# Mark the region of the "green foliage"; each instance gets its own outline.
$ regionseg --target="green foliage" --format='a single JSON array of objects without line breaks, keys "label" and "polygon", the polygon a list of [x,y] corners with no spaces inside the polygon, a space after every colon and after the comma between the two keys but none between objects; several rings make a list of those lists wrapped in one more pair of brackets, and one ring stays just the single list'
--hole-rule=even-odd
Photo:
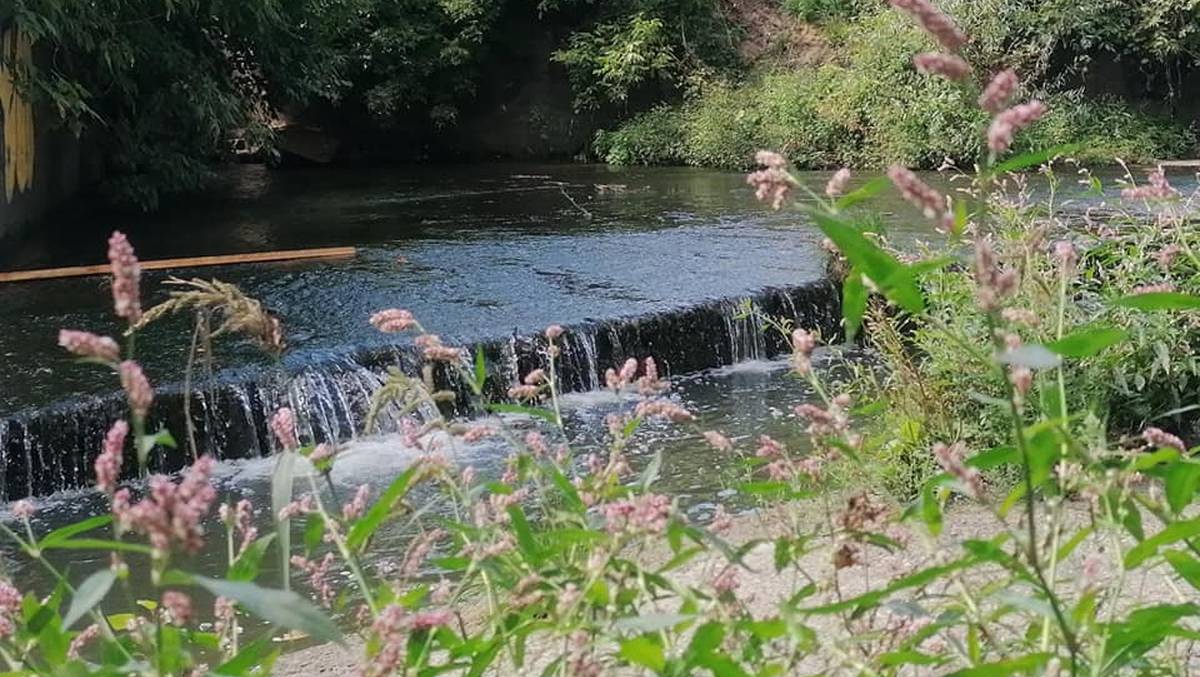
[{"label": "green foliage", "polygon": [[840,19],[849,19],[855,17],[867,7],[868,3],[864,0],[783,0],[783,7],[790,14],[804,21],[811,22],[823,22]]},{"label": "green foliage", "polygon": [[[698,70],[727,68],[735,63],[733,27],[722,15],[718,4],[710,0],[687,0],[683,2],[662,2],[658,0],[623,0],[605,4],[594,20],[594,25],[580,29],[568,38],[566,46],[553,54],[552,60],[565,66],[575,94],[575,104],[577,109],[594,109],[605,104],[625,104],[635,91],[649,91],[657,98],[663,90],[669,91],[681,84],[690,73]],[[553,5],[558,10],[573,2],[558,2]]]},{"label": "green foliage", "polygon": [[[881,10],[862,15],[845,31],[834,61],[798,69],[763,66],[743,81],[715,79],[703,83],[692,97],[673,107],[656,109],[598,136],[594,149],[600,159],[615,164],[681,164],[735,168],[746,168],[757,148],[773,148],[785,154],[800,169],[837,166],[877,167],[896,162],[913,167],[938,167],[948,158],[966,167],[987,153],[981,140],[990,118],[974,105],[975,90],[917,73],[910,63],[912,55],[933,48],[929,41],[908,19],[892,11]],[[1038,42],[1043,34],[1024,30],[1028,10],[1002,10],[992,1],[980,3],[950,3],[965,9],[964,25],[974,36],[967,55],[979,73],[988,74],[1003,65],[1018,66],[1050,108],[1050,115],[1035,128],[1018,137],[1017,150],[1044,148],[1071,142],[1083,143],[1080,159],[1109,162],[1115,157],[1138,162],[1185,154],[1196,144],[1195,134],[1184,124],[1111,97],[1085,97],[1080,89],[1063,89],[1061,70],[1052,79],[1037,58],[1048,58],[1050,46]]]}]

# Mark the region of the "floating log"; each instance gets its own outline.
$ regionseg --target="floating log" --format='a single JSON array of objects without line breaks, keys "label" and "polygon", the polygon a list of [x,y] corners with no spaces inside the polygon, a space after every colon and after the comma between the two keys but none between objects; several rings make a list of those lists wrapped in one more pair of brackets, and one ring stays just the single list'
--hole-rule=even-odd
[{"label": "floating log", "polygon": [[[356,256],[356,247],[328,247],[321,248],[193,257],[144,261],[140,262],[142,270],[160,270],[238,264],[314,259],[343,258]],[[28,281],[109,274],[112,270],[108,264],[21,271],[0,272],[0,283]]]}]

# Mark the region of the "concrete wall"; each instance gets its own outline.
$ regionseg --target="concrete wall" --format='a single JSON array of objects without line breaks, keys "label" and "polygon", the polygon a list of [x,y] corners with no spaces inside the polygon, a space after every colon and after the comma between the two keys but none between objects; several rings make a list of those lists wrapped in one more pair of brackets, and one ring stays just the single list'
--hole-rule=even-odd
[{"label": "concrete wall", "polygon": [[[35,128],[35,161],[33,183],[30,190],[16,193],[9,202],[0,188],[0,240],[7,240],[17,235],[51,211],[62,206],[77,193],[82,183],[83,167],[81,160],[81,142],[75,135],[56,122],[54,112],[46,110],[38,110],[34,112]],[[0,139],[2,135],[4,122],[0,118]],[[5,151],[0,144],[0,163]]]}]

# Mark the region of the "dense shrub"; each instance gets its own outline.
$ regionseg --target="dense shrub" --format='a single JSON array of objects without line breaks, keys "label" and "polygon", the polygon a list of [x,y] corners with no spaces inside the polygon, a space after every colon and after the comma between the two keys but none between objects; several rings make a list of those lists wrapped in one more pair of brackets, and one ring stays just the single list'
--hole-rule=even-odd
[{"label": "dense shrub", "polygon": [[[755,147],[779,148],[797,167],[882,166],[893,161],[916,167],[938,167],[947,157],[967,167],[982,155],[981,132],[988,122],[983,112],[963,103],[971,98],[956,84],[924,78],[912,67],[911,56],[930,48],[929,39],[892,11],[866,14],[845,31],[836,60],[820,66],[781,70],[765,66],[743,82],[709,81],[693,97],[670,109],[661,108],[644,115],[654,120],[648,125],[641,116],[604,135],[595,149],[599,158],[610,163],[682,164],[745,168]],[[1021,142],[1023,148],[1047,147],[1070,142],[1084,142],[1079,159],[1107,161],[1116,156],[1137,162],[1186,153],[1196,142],[1189,126],[1110,97],[1085,98],[1080,90],[1058,91],[1052,88],[1038,93],[1052,109],[1049,119]],[[977,69],[985,74],[1003,65],[1019,65],[1036,59],[1011,48],[1016,19],[1001,22],[994,2],[984,2],[984,8],[963,3],[972,19],[966,23],[987,28],[968,48]]]}]

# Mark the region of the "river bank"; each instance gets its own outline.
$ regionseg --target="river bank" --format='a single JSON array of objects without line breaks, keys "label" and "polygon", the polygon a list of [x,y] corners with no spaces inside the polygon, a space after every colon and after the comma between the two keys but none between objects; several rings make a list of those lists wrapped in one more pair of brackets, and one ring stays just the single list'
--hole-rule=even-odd
[{"label": "river bank", "polygon": [[[943,564],[961,555],[958,544],[972,540],[984,542],[1022,528],[1015,515],[1002,522],[990,508],[961,500],[946,510],[943,533],[931,538],[920,525],[898,527],[892,531],[905,546],[891,551],[869,547],[858,564],[844,569],[835,568],[835,554],[842,542],[818,535],[794,567],[780,573],[776,571],[774,540],[780,537],[821,530],[821,520],[829,505],[840,510],[849,494],[823,501],[813,500],[767,508],[735,517],[724,536],[734,549],[745,553],[743,566],[731,566],[721,553],[709,552],[671,574],[677,585],[704,588],[728,568],[736,571],[738,604],[758,622],[786,613],[786,601],[814,581],[826,582],[803,602],[805,607],[834,603],[886,587],[888,583],[935,564]],[[842,615],[810,616],[804,621],[818,639],[811,653],[795,665],[793,674],[845,674],[846,657],[862,651],[864,659],[901,638],[873,635],[871,629],[908,635],[937,616],[937,610],[918,600],[960,596],[965,589],[988,586],[991,575],[1001,573],[999,565],[992,571],[977,568],[964,576],[941,579],[926,587],[899,592],[887,609],[853,621]],[[1123,577],[1115,544],[1131,542],[1128,536],[1101,532],[1085,537],[1055,569],[1056,582],[1081,592],[1106,589],[1105,604],[1118,595],[1118,608],[1189,601],[1186,585],[1177,575],[1161,569],[1145,569]],[[362,643],[356,636],[343,645],[328,644],[287,652],[278,659],[274,674],[284,677],[324,676],[347,677],[359,674],[363,653]],[[548,638],[529,642],[525,665],[497,664],[487,674],[537,676],[562,654],[562,643]],[[1090,524],[1091,505],[1072,500],[1056,508],[1063,512],[1066,531]],[[637,559],[650,567],[666,563],[672,555],[663,542],[637,553]],[[476,602],[468,602],[459,611],[469,628],[486,615]],[[679,599],[667,597],[643,611],[648,614],[677,612]],[[932,653],[957,650],[934,638],[924,648]],[[1200,656],[1181,656],[1184,665],[1200,670]],[[619,675],[646,674],[640,669],[627,668],[604,673]],[[1012,589],[1007,598],[1017,601],[1030,591]],[[850,636],[854,629],[863,635],[854,641]]]}]

